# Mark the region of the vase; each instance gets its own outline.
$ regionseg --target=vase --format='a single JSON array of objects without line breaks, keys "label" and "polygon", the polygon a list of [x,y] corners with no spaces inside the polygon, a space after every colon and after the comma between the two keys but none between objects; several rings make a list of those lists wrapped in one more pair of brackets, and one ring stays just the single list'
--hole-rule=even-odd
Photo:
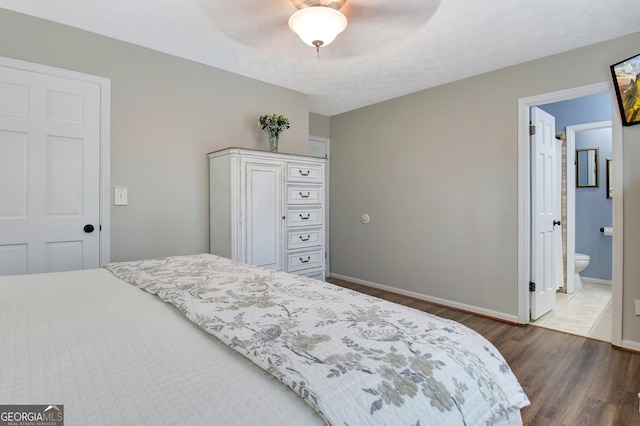
[{"label": "vase", "polygon": [[278,134],[270,134],[268,135],[269,141],[269,146],[270,152],[278,152],[279,136]]}]

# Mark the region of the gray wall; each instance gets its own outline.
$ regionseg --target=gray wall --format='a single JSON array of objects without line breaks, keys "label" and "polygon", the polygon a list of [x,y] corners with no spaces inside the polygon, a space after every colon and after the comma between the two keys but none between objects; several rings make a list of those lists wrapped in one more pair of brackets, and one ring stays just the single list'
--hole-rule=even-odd
[{"label": "gray wall", "polygon": [[327,138],[330,138],[330,117],[314,113],[309,113],[309,135]]},{"label": "gray wall", "polygon": [[267,113],[279,113],[288,117],[293,125],[280,137],[280,152],[306,154],[309,124],[308,99],[306,95],[161,53],[44,20],[0,9],[0,55],[4,56],[110,78],[112,90],[111,119],[111,182],[113,186],[127,186],[129,190],[129,206],[111,208],[111,259],[117,261],[169,255],[190,254],[208,251],[208,170],[207,153],[230,146],[268,150],[266,135],[257,126],[257,117]]},{"label": "gray wall", "polygon": [[[332,117],[331,122],[332,161],[331,208],[331,272],[511,315],[517,315],[517,271],[518,165],[517,100],[522,98],[611,80],[609,65],[638,53],[640,32],[626,37],[522,64],[409,95]],[[624,172],[624,276],[623,339],[640,342],[640,318],[633,314],[633,299],[640,299],[640,194],[640,169],[635,164],[640,155],[640,126],[623,128]],[[364,226],[359,220],[362,213],[370,214],[371,222]]]}]

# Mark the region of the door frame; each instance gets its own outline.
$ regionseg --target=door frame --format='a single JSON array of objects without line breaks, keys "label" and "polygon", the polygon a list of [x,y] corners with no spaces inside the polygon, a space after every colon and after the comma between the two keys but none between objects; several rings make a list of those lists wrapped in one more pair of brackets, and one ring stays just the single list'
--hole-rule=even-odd
[{"label": "door frame", "polygon": [[62,78],[95,84],[99,87],[100,93],[100,138],[99,142],[100,162],[99,181],[100,179],[99,193],[100,231],[99,235],[100,243],[99,261],[101,266],[110,262],[110,144],[110,106],[111,84],[110,79],[46,65],[0,56],[0,66]]},{"label": "door frame", "polygon": [[530,176],[529,127],[529,112],[531,107],[598,94],[607,93],[611,94],[612,124],[612,146],[613,160],[615,164],[613,182],[614,187],[613,202],[613,259],[612,282],[612,324],[611,343],[619,347],[622,343],[622,301],[623,279],[623,182],[622,159],[622,124],[617,109],[617,103],[611,82],[604,82],[518,99],[518,266],[518,323],[529,324],[529,286],[531,241],[530,232],[531,226],[530,209],[531,203]]}]

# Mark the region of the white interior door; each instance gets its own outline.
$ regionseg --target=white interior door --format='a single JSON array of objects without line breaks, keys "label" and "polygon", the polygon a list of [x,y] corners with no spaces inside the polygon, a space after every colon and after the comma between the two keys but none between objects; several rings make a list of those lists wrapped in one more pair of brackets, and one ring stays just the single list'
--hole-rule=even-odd
[{"label": "white interior door", "polygon": [[50,272],[100,267],[100,87],[95,84],[0,66],[0,275]]},{"label": "white interior door", "polygon": [[325,172],[325,189],[324,193],[325,211],[325,266],[326,264],[325,276],[330,276],[330,140],[322,137],[310,136],[309,139],[309,149],[308,153],[312,156],[326,159]]},{"label": "white interior door", "polygon": [[531,139],[532,160],[531,173],[531,204],[532,214],[531,225],[532,231],[531,244],[531,281],[536,288],[531,291],[531,319],[537,319],[554,308],[557,286],[557,268],[562,267],[558,263],[558,248],[555,234],[561,232],[560,217],[556,216],[559,209],[557,205],[559,200],[557,180],[562,178],[557,173],[557,155],[555,133],[555,118],[541,109],[534,107],[531,111],[532,122],[535,126],[535,133]]}]

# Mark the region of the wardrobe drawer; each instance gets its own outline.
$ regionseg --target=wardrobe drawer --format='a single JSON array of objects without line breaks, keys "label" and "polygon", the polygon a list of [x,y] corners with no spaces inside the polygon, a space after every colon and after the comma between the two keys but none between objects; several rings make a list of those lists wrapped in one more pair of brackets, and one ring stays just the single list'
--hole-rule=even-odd
[{"label": "wardrobe drawer", "polygon": [[287,254],[287,272],[294,272],[306,269],[317,268],[324,266],[324,252],[322,248],[316,248],[318,249],[301,251]]},{"label": "wardrobe drawer", "polygon": [[322,164],[308,164],[291,162],[287,162],[287,181],[318,183],[322,183],[323,176],[322,175]]},{"label": "wardrobe drawer", "polygon": [[287,227],[314,226],[320,226],[323,222],[323,208],[319,206],[317,207],[287,207]]},{"label": "wardrobe drawer", "polygon": [[311,228],[309,229],[304,229],[300,230],[296,229],[287,231],[287,250],[299,249],[321,245],[323,244],[323,228]]},{"label": "wardrobe drawer", "polygon": [[322,185],[287,185],[287,204],[320,204],[323,202]]},{"label": "wardrobe drawer", "polygon": [[306,270],[295,273],[298,275],[304,276],[322,281],[326,280],[325,276],[325,272],[323,268],[322,270],[314,270],[308,271]]}]

